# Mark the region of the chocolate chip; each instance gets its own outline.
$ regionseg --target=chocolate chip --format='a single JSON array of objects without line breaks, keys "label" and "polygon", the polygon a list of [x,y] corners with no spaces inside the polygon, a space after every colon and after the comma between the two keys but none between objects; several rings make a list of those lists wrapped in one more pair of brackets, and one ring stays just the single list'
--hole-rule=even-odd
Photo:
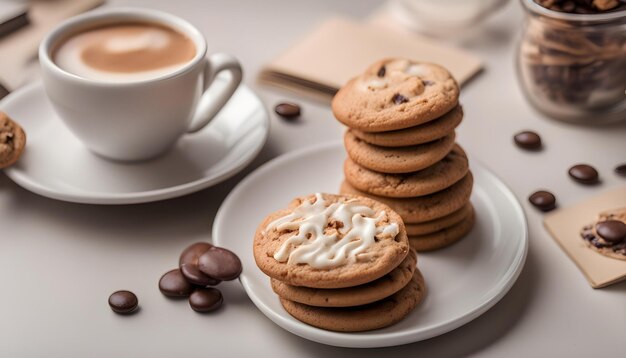
[{"label": "chocolate chip", "polygon": [[435,83],[432,81],[426,80],[422,80],[424,86],[429,86],[433,84]]},{"label": "chocolate chip", "polygon": [[542,147],[542,143],[541,138],[536,132],[530,131],[524,131],[517,133],[514,137],[514,141],[518,147],[525,149],[533,150],[537,150]]},{"label": "chocolate chip", "polygon": [[138,305],[138,300],[137,296],[133,293],[129,291],[121,290],[122,291],[117,291],[110,295],[108,302],[111,309],[115,312],[121,314],[128,314],[133,312],[137,309]]},{"label": "chocolate chip", "polygon": [[554,195],[550,192],[541,190],[542,191],[537,191],[530,195],[528,199],[530,203],[540,210],[544,212],[553,210],[556,206],[556,199]]},{"label": "chocolate chip", "polygon": [[284,102],[285,103],[280,103],[276,105],[274,109],[277,114],[283,117],[288,119],[292,119],[297,117],[301,115],[301,110],[300,106],[294,103],[290,103]]},{"label": "chocolate chip", "polygon": [[626,177],[626,163],[618,165],[615,169],[614,168],[615,173],[621,176]]},{"label": "chocolate chip", "polygon": [[383,77],[384,77],[386,73],[386,69],[385,66],[382,66],[377,73],[377,76],[382,78]]},{"label": "chocolate chip", "polygon": [[198,267],[198,258],[212,247],[213,245],[203,242],[199,242],[194,244],[193,244],[186,248],[181,255],[179,261],[179,268],[182,274],[190,283],[202,286],[212,285],[216,285],[221,281],[208,276],[201,272]]},{"label": "chocolate chip", "polygon": [[215,288],[199,288],[192,292],[189,298],[189,303],[191,307],[194,311],[203,313],[208,312],[215,310],[221,306],[223,299],[221,292]]},{"label": "chocolate chip", "polygon": [[626,239],[626,224],[621,221],[615,220],[607,220],[596,224],[596,230],[597,234],[605,240],[612,243],[618,243]]},{"label": "chocolate chip", "polygon": [[10,91],[5,88],[5,87],[0,84],[0,99],[1,99],[7,96],[10,92]]},{"label": "chocolate chip", "polygon": [[407,98],[402,95],[398,93],[397,93],[392,97],[392,101],[396,104],[400,104],[405,103],[409,101],[408,98]]},{"label": "chocolate chip", "polygon": [[232,252],[226,249],[218,247],[213,247],[207,251],[198,258],[198,268],[205,274],[213,278],[221,280],[232,280],[237,278],[242,271],[242,267],[240,259]]},{"label": "chocolate chip", "polygon": [[169,271],[162,276],[159,281],[159,289],[164,296],[173,297],[186,297],[190,295],[193,290],[193,286],[187,280],[183,275],[180,269],[174,269]]},{"label": "chocolate chip", "polygon": [[568,172],[571,178],[580,183],[585,184],[597,184],[599,176],[597,170],[591,166],[586,164],[579,164],[571,167]]}]

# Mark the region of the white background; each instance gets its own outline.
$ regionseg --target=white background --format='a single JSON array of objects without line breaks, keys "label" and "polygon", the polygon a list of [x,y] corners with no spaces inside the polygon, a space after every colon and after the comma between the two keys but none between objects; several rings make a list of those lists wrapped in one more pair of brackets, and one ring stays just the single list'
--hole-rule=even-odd
[{"label": "white background", "polygon": [[[485,59],[486,70],[462,89],[461,101],[467,114],[458,131],[458,140],[470,154],[470,160],[480,160],[498,174],[512,189],[527,212],[530,232],[530,248],[525,269],[508,295],[490,311],[462,328],[431,340],[394,348],[357,350],[329,347],[298,338],[275,325],[254,307],[237,281],[220,285],[227,304],[212,315],[198,315],[189,309],[186,301],[170,301],[161,295],[156,287],[160,274],[176,266],[178,254],[189,243],[210,239],[213,216],[227,193],[250,170],[280,153],[322,142],[341,140],[342,127],[334,120],[327,105],[311,102],[256,84],[256,76],[261,66],[286,48],[327,16],[339,14],[362,19],[379,4],[375,1],[289,1],[120,0],[108,4],[145,6],[169,11],[194,23],[207,37],[210,51],[224,51],[239,57],[245,69],[245,82],[258,92],[270,110],[276,102],[287,99],[303,104],[303,115],[300,121],[290,124],[272,115],[272,129],[268,143],[253,165],[235,178],[215,187],[186,197],[153,204],[108,207],[71,204],[43,198],[25,191],[0,174],[0,357],[170,357],[174,356],[231,357],[259,356],[278,357],[460,356],[475,355],[483,357],[548,356],[623,356],[626,327],[626,282],[599,290],[592,290],[578,270],[542,227],[542,215],[527,204],[526,198],[533,190],[544,188],[554,192],[560,206],[566,206],[614,187],[626,185],[626,179],[614,175],[613,167],[626,161],[626,125],[584,127],[548,120],[530,108],[519,89],[514,70],[515,46],[522,27],[522,9],[515,1],[480,27],[458,33],[455,42]],[[130,317],[115,316],[106,305],[109,293],[122,288],[130,289],[138,294],[142,311]],[[568,179],[567,168],[579,162],[592,163],[600,172],[603,184],[593,187],[582,186]],[[538,154],[521,151],[512,144],[512,134],[523,129],[534,129],[542,135],[546,149]]]}]

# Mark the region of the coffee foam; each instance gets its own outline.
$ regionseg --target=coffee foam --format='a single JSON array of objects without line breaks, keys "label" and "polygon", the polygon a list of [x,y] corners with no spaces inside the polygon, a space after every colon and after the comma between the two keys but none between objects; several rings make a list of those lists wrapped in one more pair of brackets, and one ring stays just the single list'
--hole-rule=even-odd
[{"label": "coffee foam", "polygon": [[186,36],[172,29],[154,24],[143,24],[139,23],[110,25],[87,30],[70,37],[59,45],[53,53],[53,60],[61,69],[81,77],[93,80],[112,82],[130,82],[157,78],[176,71],[194,58],[196,51],[193,41]]}]

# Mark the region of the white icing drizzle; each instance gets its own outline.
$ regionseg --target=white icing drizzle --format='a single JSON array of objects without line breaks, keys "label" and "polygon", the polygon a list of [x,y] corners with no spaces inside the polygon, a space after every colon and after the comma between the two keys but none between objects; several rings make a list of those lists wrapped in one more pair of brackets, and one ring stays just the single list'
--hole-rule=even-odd
[{"label": "white icing drizzle", "polygon": [[[364,252],[375,243],[375,236],[394,238],[399,232],[398,224],[394,223],[377,227],[377,223],[386,218],[386,213],[382,211],[375,217],[376,211],[364,205],[358,205],[358,200],[353,199],[345,202],[336,202],[328,205],[320,193],[317,193],[315,203],[306,200],[291,213],[275,220],[267,225],[265,233],[275,229],[280,232],[289,230],[295,232],[293,236],[289,237],[274,254],[274,258],[278,261],[290,264],[306,264],[319,269],[333,267],[355,262],[358,255]],[[337,230],[324,230],[334,222],[340,222],[343,226],[339,225]]]}]

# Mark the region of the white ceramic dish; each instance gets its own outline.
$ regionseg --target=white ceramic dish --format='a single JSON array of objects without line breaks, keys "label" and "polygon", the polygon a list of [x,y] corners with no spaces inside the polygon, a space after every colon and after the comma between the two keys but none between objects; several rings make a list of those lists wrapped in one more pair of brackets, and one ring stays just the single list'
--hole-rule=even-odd
[{"label": "white ceramic dish", "polygon": [[0,109],[20,123],[27,133],[27,146],[18,163],[4,172],[19,185],[31,191],[44,196],[65,201],[94,204],[126,204],[156,201],[185,195],[214,185],[234,175],[252,161],[263,147],[269,132],[269,116],[260,99],[246,86],[242,85],[210,125],[198,133],[185,136],[165,155],[153,160],[140,162],[117,162],[104,159],[90,152],[63,124],[53,111],[41,84],[35,83],[12,93],[0,102]]},{"label": "white ceramic dish", "polygon": [[293,318],[284,310],[270,287],[269,279],[256,267],[252,253],[252,241],[257,226],[266,215],[285,206],[294,197],[316,192],[337,192],[342,178],[342,166],[345,155],[342,145],[333,143],[314,147],[284,155],[265,164],[239,183],[223,203],[214,221],[213,239],[216,244],[229,248],[239,254],[244,266],[241,281],[245,290],[254,303],[264,314],[281,327],[297,335],[316,342],[343,347],[378,347],[398,345],[422,340],[448,332],[478,317],[501,299],[513,285],[523,267],[528,247],[527,228],[523,210],[509,189],[487,169],[470,158],[475,184],[471,200],[477,212],[477,223],[469,236],[453,246],[436,252],[419,254],[418,265],[426,279],[428,290],[425,300],[401,322],[388,328],[362,333],[338,333],[312,327]]}]

